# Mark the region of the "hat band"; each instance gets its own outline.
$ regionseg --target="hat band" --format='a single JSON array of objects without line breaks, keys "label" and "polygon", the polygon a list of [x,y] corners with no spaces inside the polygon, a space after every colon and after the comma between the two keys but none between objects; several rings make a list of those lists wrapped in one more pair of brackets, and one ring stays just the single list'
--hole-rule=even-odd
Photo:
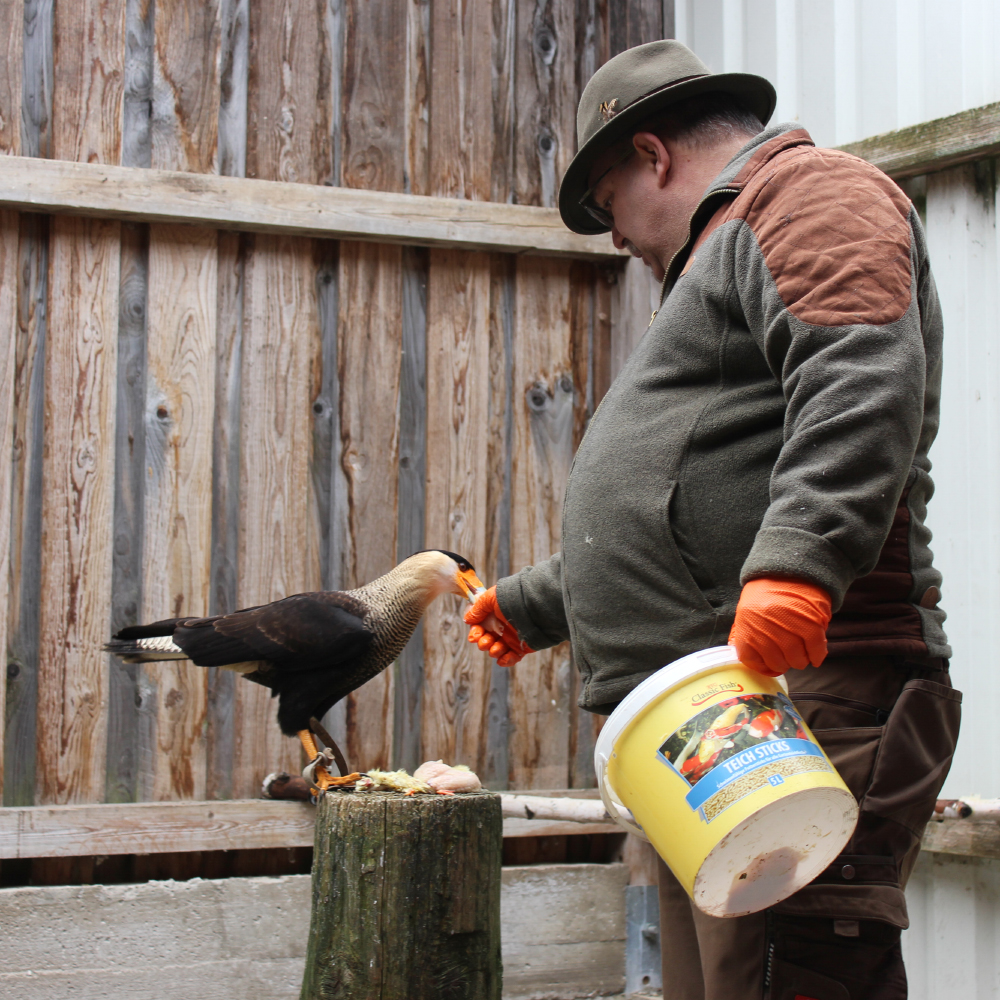
[{"label": "hat band", "polygon": [[685,82],[706,77],[713,74],[696,74],[674,80],[670,82],[641,95],[633,101],[626,105],[616,112],[615,116],[621,113],[649,97]]}]

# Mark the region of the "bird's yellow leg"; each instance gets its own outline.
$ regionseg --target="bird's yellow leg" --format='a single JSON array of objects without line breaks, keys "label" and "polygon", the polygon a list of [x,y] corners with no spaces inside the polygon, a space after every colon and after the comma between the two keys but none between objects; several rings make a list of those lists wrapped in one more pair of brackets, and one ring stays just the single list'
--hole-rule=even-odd
[{"label": "bird's yellow leg", "polygon": [[302,775],[323,793],[331,787],[353,786],[358,779],[363,775],[359,772],[337,777],[330,774],[325,765],[327,758],[320,751],[310,730],[301,730],[297,734],[309,760],[309,764]]},{"label": "bird's yellow leg", "polygon": [[336,783],[322,762],[316,759],[321,756],[313,735],[309,729],[299,730],[297,734],[304,749],[310,765],[315,764],[311,771],[311,781],[320,792],[324,792]]}]

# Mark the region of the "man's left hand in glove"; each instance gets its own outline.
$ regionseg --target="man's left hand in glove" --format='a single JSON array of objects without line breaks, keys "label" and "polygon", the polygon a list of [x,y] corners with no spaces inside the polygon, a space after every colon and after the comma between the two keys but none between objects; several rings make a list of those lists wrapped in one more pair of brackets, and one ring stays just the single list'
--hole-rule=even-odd
[{"label": "man's left hand in glove", "polygon": [[748,581],[742,589],[728,643],[736,648],[742,663],[766,675],[777,676],[785,673],[789,668],[802,669],[811,664],[818,667],[827,655],[826,631],[831,617],[831,599],[823,588],[803,580],[789,577],[766,577]]}]

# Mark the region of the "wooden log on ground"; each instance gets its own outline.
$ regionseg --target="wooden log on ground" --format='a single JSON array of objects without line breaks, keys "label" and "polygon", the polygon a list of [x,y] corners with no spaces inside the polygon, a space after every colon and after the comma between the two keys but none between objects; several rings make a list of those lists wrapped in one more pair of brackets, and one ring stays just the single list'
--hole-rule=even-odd
[{"label": "wooden log on ground", "polygon": [[502,824],[499,798],[486,791],[449,797],[424,795],[407,797],[394,793],[330,794],[322,799],[317,810],[312,886],[312,916],[301,1000],[376,1000],[405,997],[409,1000],[499,1000],[501,993],[500,906]]}]

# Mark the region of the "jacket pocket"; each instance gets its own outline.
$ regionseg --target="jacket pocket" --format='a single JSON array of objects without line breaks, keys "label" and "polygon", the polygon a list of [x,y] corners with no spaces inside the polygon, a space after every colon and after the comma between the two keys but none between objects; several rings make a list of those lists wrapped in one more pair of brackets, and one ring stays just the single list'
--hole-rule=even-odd
[{"label": "jacket pocket", "polygon": [[672,563],[676,566],[676,573],[680,584],[694,596],[703,607],[714,615],[718,614],[718,610],[708,599],[695,578],[677,542],[673,524],[674,515],[673,510],[678,483],[670,479],[666,484],[665,506],[666,510],[666,522],[663,533],[665,546],[668,548]]},{"label": "jacket pocket", "polygon": [[874,765],[871,782],[861,803],[862,810],[906,826],[916,837],[920,836],[949,770],[957,741],[960,725],[962,693],[948,686],[925,679],[913,679],[906,683],[889,716]]}]

